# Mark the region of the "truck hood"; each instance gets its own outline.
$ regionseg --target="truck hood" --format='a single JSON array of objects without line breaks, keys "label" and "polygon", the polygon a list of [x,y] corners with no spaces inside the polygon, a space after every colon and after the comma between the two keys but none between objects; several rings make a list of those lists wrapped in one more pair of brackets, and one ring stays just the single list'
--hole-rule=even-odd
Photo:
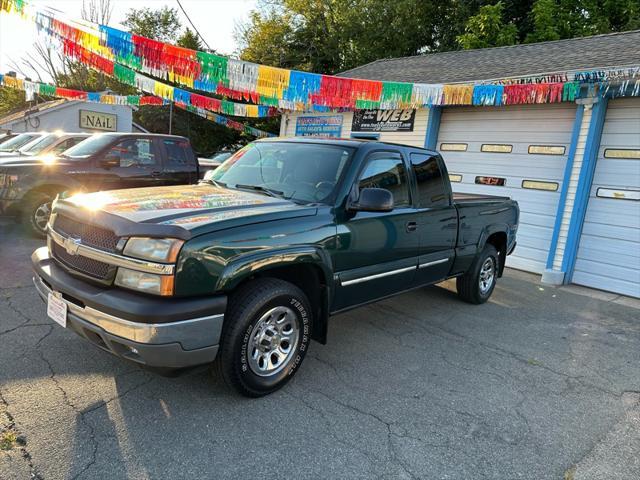
[{"label": "truck hood", "polygon": [[18,155],[0,157],[0,167],[34,167],[57,165],[66,165],[72,163],[68,160],[66,160],[61,157],[49,156],[40,156]]},{"label": "truck hood", "polygon": [[316,208],[297,204],[289,200],[271,197],[262,194],[214,186],[207,184],[198,185],[142,188],[81,194],[64,199],[62,203],[95,212],[99,211],[126,219],[132,222],[179,227],[188,230],[199,229],[209,231],[263,221],[313,215],[317,212]]}]

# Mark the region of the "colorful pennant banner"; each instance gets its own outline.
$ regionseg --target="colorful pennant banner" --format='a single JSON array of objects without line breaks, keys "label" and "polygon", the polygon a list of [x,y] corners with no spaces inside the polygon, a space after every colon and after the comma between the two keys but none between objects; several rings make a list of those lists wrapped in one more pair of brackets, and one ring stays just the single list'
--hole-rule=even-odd
[{"label": "colorful pennant banner", "polygon": [[[112,74],[121,81],[168,100],[175,100],[188,106],[238,116],[260,117],[275,114],[269,107],[297,111],[416,108],[433,105],[505,105],[573,101],[581,96],[602,92],[615,96],[637,95],[640,88],[640,67],[555,74],[463,84],[419,84],[356,79],[311,73],[260,65],[210,53],[183,48],[136,35],[104,25],[74,25],[40,9],[29,9],[24,0],[0,0],[0,11],[20,14],[35,21],[40,30],[63,42],[65,54],[108,74]],[[187,88],[213,93],[231,99],[252,102],[254,106],[199,96],[143,76],[142,72]]]},{"label": "colorful pennant banner", "polygon": [[[36,82],[0,74],[0,88],[2,86],[25,91],[27,101],[32,101],[37,95],[106,104],[135,106],[144,105],[168,105],[169,101],[156,96],[140,95],[116,95],[99,92],[89,92],[63,88],[48,84]],[[275,136],[274,134],[258,129],[218,114],[213,113],[201,108],[194,107],[176,99],[175,105],[216,123],[251,135],[260,138]]]}]

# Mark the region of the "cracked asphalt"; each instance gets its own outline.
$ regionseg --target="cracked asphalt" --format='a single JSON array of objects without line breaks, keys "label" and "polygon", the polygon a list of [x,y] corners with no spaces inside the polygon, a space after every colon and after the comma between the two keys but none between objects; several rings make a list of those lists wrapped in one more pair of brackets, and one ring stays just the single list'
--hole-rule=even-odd
[{"label": "cracked asphalt", "polygon": [[11,223],[0,224],[0,431],[15,433],[16,442],[0,453],[0,479],[76,479],[251,478],[510,479],[640,479],[640,312],[635,301],[617,302],[565,288],[541,287],[536,276],[508,270],[488,304],[476,307],[458,301],[449,284],[415,291],[332,318],[328,346],[313,343],[301,370],[283,390],[263,399],[245,399],[226,389],[221,380],[204,371],[177,378],[160,378],[105,353],[47,319],[45,308],[32,287],[29,256],[41,242],[23,237]]}]

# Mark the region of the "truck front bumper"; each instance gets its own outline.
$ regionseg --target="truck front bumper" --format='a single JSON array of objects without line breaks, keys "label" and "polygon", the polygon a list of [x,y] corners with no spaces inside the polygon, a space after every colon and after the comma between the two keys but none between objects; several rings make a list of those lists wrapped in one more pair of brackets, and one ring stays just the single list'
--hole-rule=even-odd
[{"label": "truck front bumper", "polygon": [[213,296],[205,299],[155,298],[121,290],[100,288],[72,276],[51,259],[45,246],[33,252],[32,259],[35,274],[33,281],[40,296],[46,304],[49,293],[57,292],[67,306],[67,327],[100,348],[120,357],[145,365],[155,367],[179,368],[211,363],[217,355],[226,305],[226,296]]}]

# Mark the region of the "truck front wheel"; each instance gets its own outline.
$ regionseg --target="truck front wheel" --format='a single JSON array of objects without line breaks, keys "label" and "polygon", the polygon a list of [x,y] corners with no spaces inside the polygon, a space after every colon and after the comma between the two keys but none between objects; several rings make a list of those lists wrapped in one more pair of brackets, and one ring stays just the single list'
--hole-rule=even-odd
[{"label": "truck front wheel", "polygon": [[227,384],[246,396],[257,397],[268,394],[284,386],[296,372],[303,360],[309,346],[312,318],[309,302],[305,294],[296,286],[280,279],[270,278],[261,278],[247,283],[231,296],[224,323],[220,350],[216,364],[217,370]]},{"label": "truck front wheel", "polygon": [[51,212],[51,205],[54,197],[44,192],[33,192],[27,197],[22,208],[22,223],[27,232],[33,236],[39,238],[44,238],[46,235],[46,228]]},{"label": "truck front wheel", "polygon": [[496,282],[499,269],[499,258],[497,250],[493,245],[487,244],[482,251],[476,258],[467,272],[462,276],[458,277],[456,281],[457,291],[460,297],[467,302],[475,304],[481,304],[486,302],[490,297],[495,287]]}]

